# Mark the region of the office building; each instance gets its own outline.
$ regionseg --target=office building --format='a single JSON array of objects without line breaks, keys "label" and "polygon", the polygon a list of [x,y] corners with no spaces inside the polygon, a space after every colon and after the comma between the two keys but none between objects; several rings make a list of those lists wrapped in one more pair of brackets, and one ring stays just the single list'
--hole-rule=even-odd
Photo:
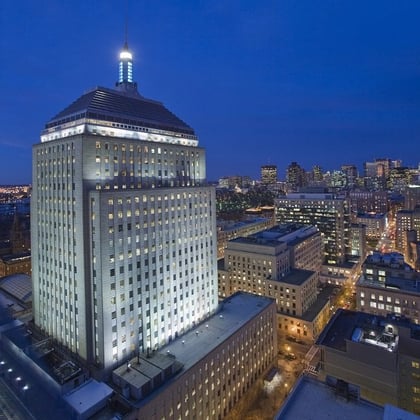
[{"label": "office building", "polygon": [[229,240],[243,236],[247,236],[269,228],[273,227],[274,223],[273,217],[268,218],[264,217],[255,217],[240,222],[224,221],[223,220],[217,221],[217,258],[219,259],[223,258],[225,249]]},{"label": "office building", "polygon": [[341,170],[345,175],[348,189],[353,189],[357,184],[358,175],[358,171],[356,166],[352,164],[341,165]]},{"label": "office building", "polygon": [[420,207],[417,207],[413,210],[401,210],[396,213],[396,221],[395,244],[397,250],[405,255],[408,254],[409,243],[415,238],[417,238],[413,240],[420,240]]},{"label": "office building", "polygon": [[413,210],[417,207],[420,206],[420,185],[410,185],[406,187],[404,195],[405,200],[404,204],[404,208],[407,210]]},{"label": "office building", "polygon": [[273,367],[278,352],[276,332],[276,305],[272,299],[240,292],[225,300],[219,311],[185,335],[174,340],[160,351],[145,357],[135,358],[113,371],[113,378],[118,390],[125,395],[124,402],[132,410],[123,418],[159,420],[165,418],[217,419],[225,417],[239,400],[251,388],[256,385],[258,379]]},{"label": "office building", "polygon": [[408,317],[416,324],[420,323],[420,273],[412,269],[405,263],[402,254],[394,253],[383,254],[377,252],[367,257],[362,267],[362,273],[356,284],[356,306],[357,310],[373,314],[384,316],[391,313]]},{"label": "office building", "polygon": [[278,225],[262,232],[246,237],[242,237],[229,241],[225,250],[224,260],[219,261],[219,292],[222,297],[228,296],[233,293],[240,290],[260,295],[275,298],[277,305],[278,324],[279,328],[296,337],[311,340],[319,334],[328,319],[328,292],[318,295],[318,283],[322,260],[322,241],[320,232],[314,226],[305,226],[294,224]]},{"label": "office building", "polygon": [[360,257],[361,261],[364,261],[367,253],[366,242],[366,226],[362,224],[350,224],[350,256],[356,256]]},{"label": "office building", "polygon": [[329,383],[333,382],[338,383],[340,389],[353,398],[361,398],[380,405],[390,404],[419,415],[420,411],[419,385],[420,371],[420,326],[410,322],[407,318],[390,315],[386,317],[339,309],[321,334],[316,343],[319,347],[321,352],[321,357],[319,377]]},{"label": "office building", "polygon": [[387,226],[387,219],[386,214],[376,213],[358,213],[356,217],[356,223],[365,225],[366,229],[366,238],[371,239],[380,239]]},{"label": "office building", "polygon": [[32,230],[33,298],[35,324],[46,334],[88,363],[108,372],[137,353],[155,351],[215,312],[218,303],[216,278],[215,195],[214,189],[206,185],[205,150],[200,147],[194,130],[157,101],[148,99],[139,94],[133,78],[132,55],[126,44],[120,55],[119,76],[115,89],[98,87],[84,94],[49,121],[41,134],[41,142],[33,147],[33,187],[31,211]]},{"label": "office building", "polygon": [[330,194],[302,193],[303,194],[296,193],[294,194],[288,194],[284,197],[275,199],[276,213],[276,219],[277,223],[296,223],[316,226],[323,236],[324,246],[324,263],[331,265],[342,264],[345,260],[345,256],[348,252],[349,240],[350,233],[349,226],[349,211],[347,199]]},{"label": "office building", "polygon": [[287,167],[286,174],[286,179],[287,187],[288,191],[293,192],[298,191],[302,187],[306,185],[306,176],[305,171],[297,162],[293,162]]},{"label": "office building", "polygon": [[261,183],[265,185],[268,185],[275,184],[277,181],[278,176],[277,171],[277,166],[275,165],[264,165],[262,166],[261,167]]},{"label": "office building", "polygon": [[387,191],[358,191],[350,191],[348,195],[349,199],[351,215],[354,217],[358,213],[387,213],[389,208],[388,199],[388,195]]},{"label": "office building", "polygon": [[30,276],[31,274],[31,256],[29,252],[25,252],[20,254],[8,255],[0,256],[0,278],[4,276],[21,273],[26,274]]}]

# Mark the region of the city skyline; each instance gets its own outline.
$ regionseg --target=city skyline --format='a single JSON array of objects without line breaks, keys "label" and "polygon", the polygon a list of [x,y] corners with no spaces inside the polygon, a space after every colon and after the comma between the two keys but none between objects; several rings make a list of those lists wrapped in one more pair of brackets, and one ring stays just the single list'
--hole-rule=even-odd
[{"label": "city skyline", "polygon": [[[325,170],[338,169],[340,164],[353,163],[361,169],[362,162],[385,156],[402,160],[404,165],[417,166],[416,140],[419,127],[419,63],[420,31],[415,23],[420,5],[412,0],[400,6],[390,1],[347,5],[277,2],[266,2],[256,5],[250,2],[198,4],[187,2],[180,4],[129,4],[128,43],[134,53],[135,79],[142,95],[160,100],[194,128],[207,152],[208,180],[238,173],[258,178],[261,164],[276,164],[283,179],[288,163],[296,161],[307,170],[317,163]],[[100,8],[79,0],[65,5],[46,0],[36,4],[23,0],[18,8],[6,1],[0,13],[0,45],[4,61],[0,76],[0,86],[2,90],[0,184],[31,183],[31,146],[37,142],[44,123],[75,98],[73,92],[84,92],[97,85],[112,88],[117,77],[115,65],[124,36],[124,10],[118,10],[112,2],[102,2]]]}]

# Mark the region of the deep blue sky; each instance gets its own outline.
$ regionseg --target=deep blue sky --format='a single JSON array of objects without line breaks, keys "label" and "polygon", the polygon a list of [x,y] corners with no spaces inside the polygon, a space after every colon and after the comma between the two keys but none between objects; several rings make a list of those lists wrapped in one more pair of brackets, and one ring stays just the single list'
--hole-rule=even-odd
[{"label": "deep blue sky", "polygon": [[[400,158],[407,166],[416,166],[420,160],[420,2],[416,0],[349,1],[277,0],[200,0],[129,0],[129,44],[135,59],[134,76],[143,95],[163,102],[168,108],[193,127],[207,151],[207,173],[210,180],[226,175],[241,174],[258,178],[261,164],[278,164],[281,179],[289,162],[296,161],[307,169],[318,163],[325,169],[334,169],[345,163],[361,164],[376,157]],[[41,129],[48,120],[87,90],[98,85],[112,87],[116,81],[118,53],[124,41],[125,1],[59,0],[0,0],[0,184],[31,182],[31,145],[38,142]]]}]

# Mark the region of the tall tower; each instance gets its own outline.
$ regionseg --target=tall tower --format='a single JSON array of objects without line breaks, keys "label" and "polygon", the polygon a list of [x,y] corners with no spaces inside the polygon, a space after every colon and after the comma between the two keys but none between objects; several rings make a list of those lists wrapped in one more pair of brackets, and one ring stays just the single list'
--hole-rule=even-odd
[{"label": "tall tower", "polygon": [[261,180],[262,184],[266,185],[275,184],[277,181],[277,166],[275,165],[264,165],[262,166],[261,167]]},{"label": "tall tower", "polygon": [[134,354],[159,348],[215,311],[217,304],[217,282],[215,222],[215,190],[206,184],[205,151],[200,147],[194,130],[168,110],[162,103],[142,97],[132,79],[132,56],[126,44],[121,53],[117,90],[98,87],[84,94],[48,122],[41,134],[41,142],[33,147],[33,187],[31,211],[32,222],[33,300],[35,324],[88,362],[109,370]]}]

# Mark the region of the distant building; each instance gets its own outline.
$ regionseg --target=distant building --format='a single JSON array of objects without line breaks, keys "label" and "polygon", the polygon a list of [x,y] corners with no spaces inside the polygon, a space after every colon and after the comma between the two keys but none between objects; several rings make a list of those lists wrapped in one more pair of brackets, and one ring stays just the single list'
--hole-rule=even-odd
[{"label": "distant building", "polygon": [[408,319],[392,315],[385,317],[339,309],[330,321],[316,342],[321,351],[321,366],[319,377],[329,383],[336,383],[343,394],[364,399],[380,405],[391,404],[419,415],[420,411],[419,386],[420,370],[420,326],[409,321]]},{"label": "distant building", "polygon": [[6,255],[0,256],[0,278],[4,276],[21,273],[31,276],[31,255],[28,251],[24,253],[17,254],[11,255]]},{"label": "distant building", "polygon": [[396,249],[405,255],[408,253],[409,243],[409,234],[412,241],[414,232],[417,241],[420,239],[420,207],[417,207],[413,210],[401,210],[396,213]]},{"label": "distant building", "polygon": [[323,172],[321,166],[317,165],[314,165],[312,171],[313,181],[316,182],[322,182],[323,180]]},{"label": "distant building", "polygon": [[355,217],[359,213],[387,213],[389,208],[388,201],[388,193],[385,191],[360,191],[350,191],[348,195],[349,199],[351,215]]},{"label": "distant building", "polygon": [[236,175],[238,176],[232,176],[224,177],[219,179],[218,187],[221,188],[232,189],[232,190],[236,188],[248,188],[251,184],[251,180],[249,176],[242,176]]},{"label": "distant building", "polygon": [[276,183],[278,178],[277,167],[276,165],[264,165],[262,166],[261,167],[261,183],[265,185],[275,184]]},{"label": "distant building", "polygon": [[391,160],[385,158],[375,159],[374,162],[364,162],[364,168],[365,186],[368,190],[372,191],[382,190],[386,190],[387,186],[387,181],[389,177],[391,166]]},{"label": "distant building", "polygon": [[356,219],[356,223],[366,225],[366,239],[380,239],[382,235],[386,228],[387,223],[387,219],[386,214],[368,213],[358,213]]},{"label": "distant building", "polygon": [[348,189],[352,189],[356,186],[357,182],[358,175],[358,171],[356,166],[352,164],[346,164],[348,165],[343,165],[341,166],[341,170],[345,175]]},{"label": "distant building", "polygon": [[218,259],[223,258],[225,249],[229,240],[242,236],[247,236],[274,226],[274,218],[266,218],[260,217],[258,218],[252,218],[239,222],[221,221],[217,221],[217,239]]},{"label": "distant building", "polygon": [[412,181],[413,173],[412,169],[405,167],[398,167],[396,168],[392,168],[390,172],[388,183],[388,189],[392,191],[403,193]]},{"label": "distant building", "polygon": [[409,210],[413,210],[417,207],[420,206],[420,185],[410,185],[406,187],[404,195],[405,198],[404,209]]},{"label": "distant building", "polygon": [[367,254],[366,241],[366,226],[362,224],[351,224],[350,229],[350,255],[360,257],[363,262]]},{"label": "distant building", "polygon": [[287,167],[286,174],[286,180],[288,191],[293,192],[298,191],[302,187],[306,185],[306,178],[305,171],[297,162],[293,162]]}]

